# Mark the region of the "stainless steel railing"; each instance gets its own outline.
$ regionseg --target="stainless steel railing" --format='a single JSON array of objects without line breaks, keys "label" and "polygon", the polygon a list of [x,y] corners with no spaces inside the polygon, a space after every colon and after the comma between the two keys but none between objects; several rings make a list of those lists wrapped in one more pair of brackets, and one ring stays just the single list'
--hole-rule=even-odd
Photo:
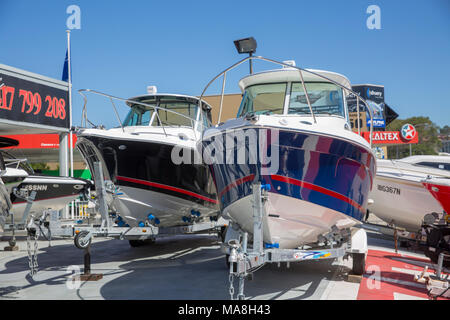
[{"label": "stainless steel railing", "polygon": [[194,135],[197,128],[202,132],[204,125],[202,122],[201,109],[202,111],[202,103],[206,105],[206,101],[199,100],[199,108],[195,117],[195,118],[190,117],[184,114],[169,109],[146,103],[141,102],[134,100],[126,99],[114,96],[109,94],[94,90],[90,89],[81,89],[77,91],[83,98],[84,102],[82,110],[82,120],[81,127],[87,127],[88,123],[94,127],[97,126],[90,121],[89,120],[87,114],[87,103],[88,99],[85,93],[90,93],[106,97],[110,100],[116,117],[123,132],[125,131],[116,106],[114,100],[122,101],[122,102],[135,104],[147,107],[152,108],[154,112],[153,113],[157,118],[161,125],[158,127],[162,127],[165,136],[167,136],[166,127],[161,119],[157,110],[162,110],[170,113],[175,114],[186,119],[190,121],[191,125],[194,130]]},{"label": "stainless steel railing", "polygon": [[224,70],[217,75],[211,80],[208,83],[203,90],[200,96],[200,102],[209,87],[213,83],[219,78],[223,75],[222,89],[220,102],[220,106],[219,115],[217,123],[220,123],[222,111],[224,94],[224,90],[226,82],[226,77],[227,73],[247,61],[254,60],[259,60],[269,62],[290,68],[298,69],[300,78],[306,98],[307,102],[310,112],[315,124],[317,124],[316,117],[312,108],[308,93],[306,89],[305,82],[303,76],[303,72],[315,75],[316,76],[334,84],[339,87],[351,93],[356,97],[357,101],[358,132],[359,134],[361,133],[360,126],[360,113],[359,102],[362,101],[366,107],[369,112],[370,118],[370,136],[369,141],[371,148],[372,146],[373,120],[373,111],[372,109],[365,99],[362,98],[355,92],[350,88],[348,88],[337,82],[327,77],[312,71],[300,68],[286,63],[271,59],[265,58],[261,56],[249,56],[237,62]]}]

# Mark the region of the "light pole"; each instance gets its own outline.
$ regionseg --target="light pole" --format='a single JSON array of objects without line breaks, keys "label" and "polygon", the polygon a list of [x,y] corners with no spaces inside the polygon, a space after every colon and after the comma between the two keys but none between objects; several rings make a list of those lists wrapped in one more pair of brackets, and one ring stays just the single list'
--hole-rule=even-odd
[{"label": "light pole", "polygon": [[[250,57],[256,52],[257,45],[256,41],[253,37],[250,37],[241,39],[234,41],[235,46],[239,54],[241,54],[248,53]],[[250,58],[249,62],[250,70],[250,74],[253,74],[252,61]]]}]

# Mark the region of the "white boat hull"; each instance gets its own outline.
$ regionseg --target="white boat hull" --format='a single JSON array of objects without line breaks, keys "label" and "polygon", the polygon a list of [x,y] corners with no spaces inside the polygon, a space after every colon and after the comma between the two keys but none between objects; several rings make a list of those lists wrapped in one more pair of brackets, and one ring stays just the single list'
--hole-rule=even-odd
[{"label": "white boat hull", "polygon": [[[281,248],[296,248],[302,245],[316,242],[318,236],[329,232],[334,225],[339,229],[349,228],[360,223],[359,221],[339,212],[310,202],[282,195],[268,192],[268,199],[265,203],[265,215],[263,216],[264,236],[263,242],[268,243],[278,243]],[[243,213],[252,213],[252,195],[240,199],[230,205],[223,211],[244,230],[253,234],[253,215]],[[270,215],[266,214],[270,211]]]},{"label": "white boat hull", "polygon": [[404,228],[410,232],[418,232],[421,228],[423,218],[426,214],[434,212],[441,213],[443,209],[439,203],[423,185],[420,181],[407,180],[405,179],[387,177],[376,175],[374,182],[374,186],[369,197],[375,202],[369,207],[369,211],[387,223],[392,223],[397,227]]},{"label": "white boat hull", "polygon": [[174,196],[153,191],[130,187],[125,186],[121,186],[122,195],[116,197],[114,201],[114,205],[126,221],[131,226],[136,226],[141,222],[145,222],[150,214],[158,218],[160,222],[158,226],[164,227],[169,226],[186,225],[186,221],[183,221],[183,217],[191,217],[191,211],[194,210],[200,212],[200,218],[209,220],[210,216],[217,217],[218,211],[213,211],[209,208],[202,206],[197,203]]}]

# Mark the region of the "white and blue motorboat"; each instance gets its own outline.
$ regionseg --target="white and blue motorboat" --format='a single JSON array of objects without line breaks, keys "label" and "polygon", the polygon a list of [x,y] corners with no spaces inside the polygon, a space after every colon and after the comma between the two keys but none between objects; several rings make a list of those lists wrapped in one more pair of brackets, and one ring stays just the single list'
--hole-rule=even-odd
[{"label": "white and blue motorboat", "polygon": [[[349,229],[360,223],[364,216],[376,169],[375,156],[371,148],[371,144],[358,134],[353,132],[350,127],[347,97],[352,94],[350,81],[344,76],[330,71],[302,69],[262,57],[251,57],[280,64],[283,68],[248,75],[238,82],[243,95],[237,117],[204,130],[201,147],[205,162],[210,164],[222,213],[250,235],[253,231],[252,186],[257,181],[269,188],[267,199],[264,203],[263,238],[266,247],[291,249],[318,242],[322,236],[336,230]],[[213,81],[235,67],[238,63],[217,76]],[[357,96],[358,103],[364,103],[371,110],[364,100]]]}]

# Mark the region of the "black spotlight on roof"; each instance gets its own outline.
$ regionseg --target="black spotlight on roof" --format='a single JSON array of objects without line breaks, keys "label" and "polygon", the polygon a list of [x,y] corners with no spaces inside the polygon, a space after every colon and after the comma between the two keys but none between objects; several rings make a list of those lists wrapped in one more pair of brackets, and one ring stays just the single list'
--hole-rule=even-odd
[{"label": "black spotlight on roof", "polygon": [[[256,41],[253,37],[250,37],[241,39],[234,41],[235,46],[239,54],[243,54],[248,53],[251,57],[255,51],[256,52],[257,45]],[[249,61],[250,65],[250,74],[254,73],[253,72],[252,67],[252,60]]]}]

